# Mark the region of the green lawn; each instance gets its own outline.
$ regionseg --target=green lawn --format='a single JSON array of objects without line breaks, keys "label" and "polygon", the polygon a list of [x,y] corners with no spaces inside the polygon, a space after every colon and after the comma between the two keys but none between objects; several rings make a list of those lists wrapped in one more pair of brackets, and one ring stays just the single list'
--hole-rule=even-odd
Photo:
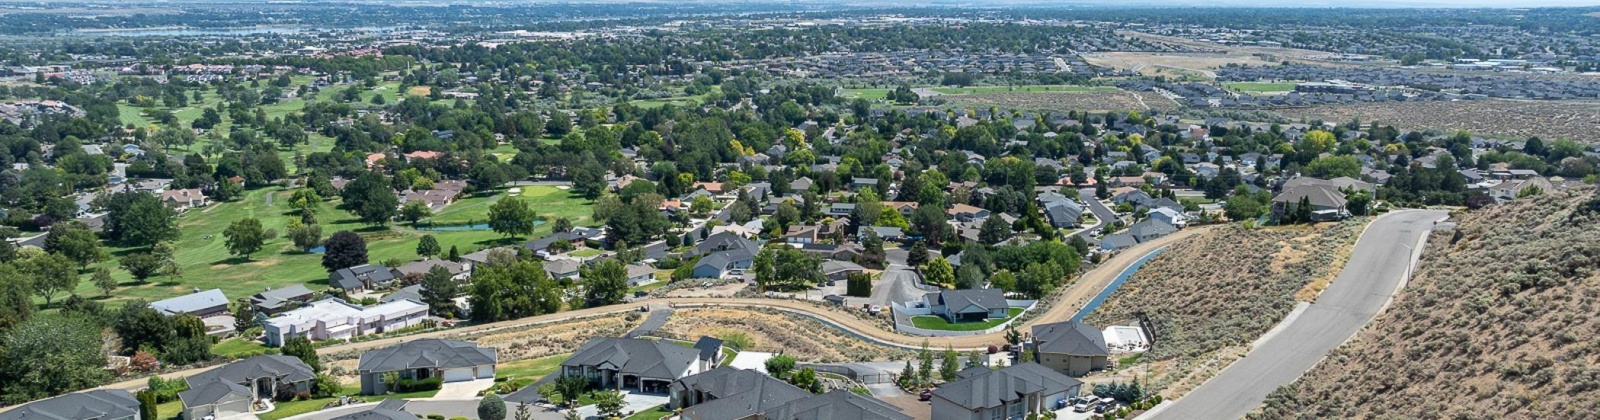
[{"label": "green lawn", "polygon": [[240,338],[234,338],[222,341],[212,347],[212,352],[218,356],[227,357],[231,357],[240,356],[248,354],[260,354],[266,352],[269,348],[259,341],[253,340],[247,340]]},{"label": "green lawn", "polygon": [[1248,82],[1240,82],[1238,83],[1232,83],[1224,84],[1227,88],[1238,91],[1248,93],[1275,92],[1288,92],[1294,90],[1296,82],[1278,82],[1270,83]]},{"label": "green lawn", "polygon": [[[118,268],[115,258],[138,250],[116,247],[109,250],[113,258],[95,265],[110,268],[121,285],[107,301],[115,306],[130,299],[158,300],[190,293],[195,288],[203,290],[219,288],[231,298],[246,297],[270,287],[275,288],[302,283],[316,291],[326,287],[327,275],[321,264],[321,255],[304,253],[294,248],[285,234],[288,222],[298,218],[298,214],[286,206],[290,192],[274,187],[250,190],[235,202],[216,203],[204,208],[191,210],[180,216],[178,222],[182,235],[174,244],[178,250],[176,258],[184,274],[179,278],[156,277],[143,284],[136,284],[126,271]],[[353,215],[335,207],[338,199],[321,203],[317,213],[325,238],[339,231],[350,230],[362,235],[367,241],[369,262],[376,263],[392,258],[407,261],[416,259],[415,248],[421,234],[405,226],[373,227],[360,224]],[[231,222],[248,217],[260,219],[265,228],[275,230],[280,234],[247,260],[230,254],[221,233]],[[521,242],[528,238],[504,238],[492,231],[431,231],[445,250],[455,245],[463,255],[484,248]],[[81,282],[75,292],[83,296],[98,297],[102,294],[87,280]],[[274,195],[273,205],[268,207],[264,201],[269,194]]]},{"label": "green lawn", "polygon": [[1104,92],[1117,91],[1116,87],[1100,86],[1052,85],[1019,85],[1015,86],[980,86],[949,88],[931,88],[934,92],[945,94],[965,94],[988,93],[1021,92]]},{"label": "green lawn", "polygon": [[626,418],[625,420],[657,420],[664,418],[673,414],[673,411],[664,406],[657,406],[645,411],[640,412]]},{"label": "green lawn", "polygon": [[497,192],[487,194],[476,194],[458,199],[453,203],[432,217],[424,221],[438,225],[459,225],[487,223],[489,208],[503,195]]},{"label": "green lawn", "polygon": [[842,97],[849,99],[859,98],[871,101],[885,100],[891,89],[879,89],[867,88],[865,89],[842,89]]},{"label": "green lawn", "polygon": [[[569,219],[577,226],[587,225],[591,222],[593,201],[589,200],[569,191],[549,186],[521,186],[521,198],[527,201],[538,215],[552,222],[557,218],[564,217]],[[485,208],[485,218],[488,213]]]},{"label": "green lawn", "polygon": [[914,327],[923,329],[953,331],[979,331],[998,326],[1010,319],[1014,318],[1023,312],[1023,308],[1010,308],[1008,317],[1004,319],[992,319],[982,322],[972,322],[950,323],[942,317],[934,315],[913,316],[912,320]]},{"label": "green lawn", "polygon": [[523,360],[499,364],[496,369],[496,378],[531,383],[558,370],[561,363],[568,358],[570,353],[540,358]]}]

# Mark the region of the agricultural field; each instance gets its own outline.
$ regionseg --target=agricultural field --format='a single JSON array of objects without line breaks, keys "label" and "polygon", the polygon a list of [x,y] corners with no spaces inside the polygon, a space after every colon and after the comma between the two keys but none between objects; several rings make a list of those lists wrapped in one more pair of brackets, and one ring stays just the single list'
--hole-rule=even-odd
[{"label": "agricultural field", "polygon": [[1504,136],[1524,139],[1533,135],[1547,139],[1563,138],[1590,143],[1600,142],[1600,133],[1594,129],[1600,126],[1600,112],[1595,112],[1600,102],[1582,101],[1478,100],[1480,101],[1364,103],[1275,110],[1282,116],[1295,120],[1322,119],[1328,121],[1348,121],[1358,118],[1364,123],[1376,123],[1395,126],[1403,130],[1439,130],[1446,133],[1465,130],[1477,135]]},{"label": "agricultural field", "polygon": [[1137,320],[1133,313],[1144,311],[1155,325],[1155,334],[1160,342],[1131,366],[1119,366],[1119,374],[1135,374],[1148,378],[1147,384],[1167,398],[1178,398],[1245,353],[1252,342],[1287,316],[1298,302],[1310,301],[1335,277],[1352,248],[1366,219],[1359,219],[1338,223],[1253,229],[1236,224],[1221,227],[1172,245],[1142,267],[1085,321],[1096,326],[1127,325]]}]

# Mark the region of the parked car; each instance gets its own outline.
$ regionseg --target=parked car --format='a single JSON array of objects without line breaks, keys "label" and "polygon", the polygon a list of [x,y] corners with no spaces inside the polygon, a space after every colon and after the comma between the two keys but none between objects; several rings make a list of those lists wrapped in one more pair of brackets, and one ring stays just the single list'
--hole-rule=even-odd
[{"label": "parked car", "polygon": [[928,401],[932,399],[933,393],[935,389],[930,387],[923,390],[918,395],[920,401]]},{"label": "parked car", "polygon": [[1079,413],[1086,413],[1096,408],[1099,404],[1097,400],[1085,398],[1077,400],[1073,407],[1073,411]]}]

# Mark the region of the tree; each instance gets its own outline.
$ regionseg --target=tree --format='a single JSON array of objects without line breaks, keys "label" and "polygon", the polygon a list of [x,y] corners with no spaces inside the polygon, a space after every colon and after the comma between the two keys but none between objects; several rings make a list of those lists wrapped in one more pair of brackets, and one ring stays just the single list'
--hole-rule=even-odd
[{"label": "tree", "polygon": [[588,387],[589,383],[588,379],[580,375],[563,375],[555,380],[555,387],[562,399],[562,404],[571,407],[576,407],[578,399]]},{"label": "tree", "polygon": [[120,259],[120,266],[129,271],[131,275],[141,283],[145,282],[151,277],[156,275],[161,267],[161,261],[157,257],[150,253],[133,253],[125,256]]},{"label": "tree", "polygon": [[1312,177],[1326,179],[1345,177],[1355,178],[1360,176],[1361,165],[1355,156],[1333,156],[1319,157],[1312,160],[1306,165],[1305,170],[1306,175]]},{"label": "tree", "polygon": [[570,218],[564,217],[557,217],[552,224],[552,232],[557,233],[561,233],[570,232],[573,228],[573,224]]},{"label": "tree", "polygon": [[117,281],[113,278],[110,270],[103,267],[101,267],[94,270],[91,278],[97,288],[102,291],[104,296],[108,296],[118,285]]},{"label": "tree", "polygon": [[485,322],[519,318],[556,312],[562,306],[561,285],[549,278],[540,262],[527,260],[513,260],[509,262],[480,264],[474,267],[471,286],[472,320]]},{"label": "tree", "polygon": [[159,263],[157,274],[174,279],[182,277],[182,269],[176,260],[176,247],[169,241],[161,241],[152,246],[151,253],[156,258]]},{"label": "tree", "polygon": [[872,275],[865,273],[849,273],[847,276],[847,295],[857,297],[870,297],[872,288]]},{"label": "tree", "polygon": [[624,401],[623,396],[618,390],[612,389],[594,392],[593,396],[598,414],[603,418],[618,418],[622,417],[621,412],[624,406]]},{"label": "tree", "polygon": [[957,372],[960,368],[958,360],[958,354],[951,348],[947,347],[947,350],[942,354],[939,372],[941,380],[947,382],[953,381],[957,379]]},{"label": "tree", "polygon": [[815,369],[809,367],[804,367],[791,376],[790,382],[796,386],[813,393],[821,393],[822,390],[820,382],[817,381]]},{"label": "tree", "polygon": [[105,356],[102,351],[102,328],[93,320],[79,315],[59,314],[48,314],[30,318],[0,335],[0,339],[5,345],[0,347],[0,393],[4,393],[4,403],[17,404],[105,384],[111,378],[105,369]]},{"label": "tree", "polygon": [[905,364],[897,379],[899,384],[904,388],[912,388],[920,384],[915,383],[916,379],[916,369],[913,365],[910,359],[907,359]]},{"label": "tree", "polygon": [[420,239],[415,252],[420,256],[425,258],[439,255],[442,251],[440,246],[435,237],[431,235],[423,235]]},{"label": "tree", "polygon": [[603,306],[619,303],[625,298],[629,289],[627,278],[627,270],[623,262],[617,259],[606,259],[583,270],[581,277],[584,287],[585,304],[589,307]]},{"label": "tree", "polygon": [[580,193],[585,198],[591,200],[595,199],[605,192],[607,185],[605,178],[605,169],[598,163],[590,160],[572,169],[572,174],[573,190]]},{"label": "tree", "polygon": [[922,241],[916,241],[908,252],[907,263],[912,266],[922,266],[928,262],[929,253],[926,243]]},{"label": "tree", "polygon": [[925,339],[918,354],[919,363],[917,373],[917,378],[920,384],[927,384],[931,383],[933,371],[933,358],[932,354],[929,350],[927,340]]},{"label": "tree", "polygon": [[504,420],[507,413],[506,406],[504,400],[496,394],[491,393],[480,400],[479,404],[476,410],[479,419],[486,420]]},{"label": "tree", "polygon": [[941,257],[936,257],[923,268],[923,273],[926,283],[949,286],[953,286],[955,282],[955,276],[954,269],[945,258]]},{"label": "tree", "polygon": [[154,195],[140,192],[124,192],[111,195],[104,208],[107,212],[105,230],[108,237],[122,242],[130,246],[150,246],[160,241],[176,239],[181,235],[176,225],[176,211],[162,203]]},{"label": "tree", "polygon": [[358,216],[363,223],[374,225],[384,225],[398,213],[399,199],[392,189],[390,183],[382,174],[367,172],[346,184],[344,189],[340,193],[345,207]]},{"label": "tree", "polygon": [[261,250],[267,238],[267,234],[259,220],[254,218],[245,218],[233,222],[222,232],[226,239],[226,245],[232,254],[243,256],[248,262],[252,254]]},{"label": "tree", "polygon": [[431,217],[433,214],[426,202],[422,200],[414,200],[406,203],[400,212],[401,219],[405,220],[415,226],[423,219]]},{"label": "tree", "polygon": [[48,252],[63,255],[77,263],[79,269],[85,268],[90,264],[104,260],[108,257],[95,233],[82,223],[74,220],[66,223],[62,223],[52,226],[44,241],[44,250]]},{"label": "tree", "polygon": [[532,234],[535,226],[536,215],[523,200],[506,197],[498,201],[490,207],[488,214],[490,228],[495,232],[508,237]]},{"label": "tree", "polygon": [[459,294],[458,286],[456,281],[448,270],[441,266],[433,266],[423,277],[421,289],[419,293],[424,303],[430,307],[430,313],[436,316],[447,316],[453,313],[455,308],[454,298]]},{"label": "tree", "polygon": [[1011,232],[1011,226],[999,217],[990,217],[985,219],[980,228],[979,235],[979,240],[985,244],[993,245],[1009,239]]},{"label": "tree", "polygon": [[290,207],[303,212],[313,210],[322,202],[322,197],[316,189],[310,188],[301,188],[294,191],[289,200]]},{"label": "tree", "polygon": [[1015,328],[1014,323],[1007,325],[1005,333],[1005,340],[1012,348],[1016,348],[1022,344],[1022,336]]},{"label": "tree", "polygon": [[[247,330],[258,325],[256,318],[256,311],[254,305],[247,299],[241,298],[235,305],[232,315],[234,318],[234,324],[235,330],[242,334]],[[249,339],[254,337],[245,337]]]},{"label": "tree", "polygon": [[322,264],[327,271],[331,272],[341,269],[368,263],[368,258],[365,240],[355,233],[348,231],[341,231],[332,235],[324,244],[324,254],[322,260]]},{"label": "tree", "polygon": [[[513,417],[514,420],[532,420],[530,405],[526,403],[518,403],[517,408]],[[550,387],[550,384],[546,384],[540,388],[539,391],[543,391],[546,387]],[[541,397],[545,394],[541,392]]]},{"label": "tree", "polygon": [[76,265],[72,260],[59,254],[42,253],[31,257],[24,261],[22,265],[23,270],[31,281],[32,288],[40,294],[46,301],[46,306],[50,305],[55,295],[62,292],[70,292],[75,290],[80,280]]},{"label": "tree", "polygon": [[321,372],[322,368],[319,357],[316,352],[315,348],[309,339],[302,337],[290,337],[284,341],[281,351],[283,355],[296,357],[309,366],[315,372]]},{"label": "tree", "polygon": [[309,252],[316,247],[322,245],[322,228],[316,224],[302,224],[298,221],[292,221],[288,229],[288,235],[295,246],[305,252]]},{"label": "tree", "polygon": [[140,405],[139,410],[141,419],[154,419],[159,418],[158,403],[155,391],[151,389],[145,389],[137,392],[135,396]]},{"label": "tree", "polygon": [[795,368],[796,364],[796,359],[788,355],[777,355],[767,360],[764,365],[768,373],[772,376],[782,378]]}]

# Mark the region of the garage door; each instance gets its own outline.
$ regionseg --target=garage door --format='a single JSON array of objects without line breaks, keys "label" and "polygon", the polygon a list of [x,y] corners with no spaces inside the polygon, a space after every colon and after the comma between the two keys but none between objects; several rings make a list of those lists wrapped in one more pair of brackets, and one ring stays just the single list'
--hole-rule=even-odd
[{"label": "garage door", "polygon": [[480,367],[478,370],[478,376],[480,379],[485,378],[495,378],[495,372],[493,366],[487,366],[485,367]]},{"label": "garage door", "polygon": [[443,375],[443,382],[469,381],[473,379],[473,373],[471,368],[465,368],[461,369],[450,369],[445,371]]}]

